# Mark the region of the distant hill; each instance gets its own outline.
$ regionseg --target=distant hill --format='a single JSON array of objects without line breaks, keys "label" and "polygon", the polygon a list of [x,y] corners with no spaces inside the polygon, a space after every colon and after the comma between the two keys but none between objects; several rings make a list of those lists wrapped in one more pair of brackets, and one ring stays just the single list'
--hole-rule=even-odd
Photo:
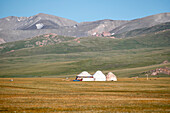
[{"label": "distant hill", "polygon": [[170,22],[166,22],[168,23],[165,23],[157,25],[150,27],[138,29],[133,30],[118,34],[113,35],[117,38],[122,38],[131,37],[139,35],[143,35],[151,33],[153,33],[165,30],[170,30]]},{"label": "distant hill", "polygon": [[170,43],[170,30],[166,31],[164,31],[153,33],[148,34],[143,36],[139,36],[131,38],[119,39],[114,39],[106,37],[89,37],[83,38],[69,37],[59,36],[56,34],[48,34],[42,35],[28,39],[25,40],[1,44],[0,49],[0,53],[5,55],[9,55],[11,54],[19,56],[26,55],[45,54],[49,54],[58,53],[56,54],[66,53],[85,52],[103,51],[116,50],[134,49],[143,48],[165,47],[168,47]]},{"label": "distant hill", "polygon": [[66,42],[70,40],[72,40],[76,38],[74,37],[70,37],[58,36],[58,35],[54,33],[50,33],[48,34],[40,35],[35,37],[26,39],[24,40],[13,42],[6,43],[1,45],[0,48],[1,53],[7,52],[8,53],[12,52],[10,51],[19,50],[25,48],[35,48],[36,50],[36,47],[41,47],[45,46],[58,44],[65,41]]},{"label": "distant hill", "polygon": [[170,13],[163,13],[142,18],[128,21],[122,20],[108,20],[110,19],[101,20],[90,22],[85,22],[79,23],[72,20],[67,19],[51,15],[41,13],[30,17],[16,17],[12,16],[0,19],[0,39],[5,40],[2,42],[11,42],[37,36],[40,35],[46,34],[53,33],[64,36],[77,37],[84,37],[91,36],[97,33],[108,32],[118,34],[129,31],[142,28],[151,27],[162,23],[169,22],[170,22]]}]

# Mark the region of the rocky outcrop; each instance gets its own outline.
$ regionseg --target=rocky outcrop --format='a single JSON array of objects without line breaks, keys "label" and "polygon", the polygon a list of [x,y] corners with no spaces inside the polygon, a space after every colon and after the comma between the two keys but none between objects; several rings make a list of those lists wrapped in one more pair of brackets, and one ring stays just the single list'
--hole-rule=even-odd
[{"label": "rocky outcrop", "polygon": [[151,70],[147,72],[144,73],[148,73],[149,75],[149,73],[154,76],[160,74],[161,73],[165,74],[170,75],[170,68],[166,67],[161,67],[163,68],[156,68],[155,70]]},{"label": "rocky outcrop", "polygon": [[3,38],[0,38],[0,44],[6,43]]}]

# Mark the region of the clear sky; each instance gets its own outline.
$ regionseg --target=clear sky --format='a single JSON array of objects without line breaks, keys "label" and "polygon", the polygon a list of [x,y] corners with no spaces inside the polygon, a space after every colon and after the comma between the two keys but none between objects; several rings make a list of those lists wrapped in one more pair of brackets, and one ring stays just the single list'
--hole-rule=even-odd
[{"label": "clear sky", "polygon": [[123,20],[129,20],[143,17],[160,13],[169,12],[170,12],[170,0],[0,0],[0,18],[1,18],[9,16],[16,16],[20,17],[25,16],[27,17],[35,15],[39,13],[44,13],[54,15],[65,18],[74,20],[78,22],[88,21],[92,21],[104,19]]}]

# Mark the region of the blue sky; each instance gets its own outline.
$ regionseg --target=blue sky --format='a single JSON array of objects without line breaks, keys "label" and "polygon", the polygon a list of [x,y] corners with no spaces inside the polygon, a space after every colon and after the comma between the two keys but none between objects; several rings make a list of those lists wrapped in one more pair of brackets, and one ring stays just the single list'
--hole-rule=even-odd
[{"label": "blue sky", "polygon": [[66,18],[74,20],[78,22],[88,21],[92,21],[104,19],[123,20],[129,20],[143,17],[160,13],[169,12],[170,12],[170,0],[0,0],[0,18],[6,17],[9,16],[18,16],[20,17],[25,16],[27,17],[35,15],[39,13],[44,13]]}]

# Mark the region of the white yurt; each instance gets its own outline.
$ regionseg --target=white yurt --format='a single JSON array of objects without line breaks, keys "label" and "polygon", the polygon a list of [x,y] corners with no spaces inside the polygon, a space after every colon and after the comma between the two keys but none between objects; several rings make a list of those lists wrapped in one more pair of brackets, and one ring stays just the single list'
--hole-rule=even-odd
[{"label": "white yurt", "polygon": [[109,81],[117,81],[117,77],[111,72],[109,72],[106,77],[106,80]]},{"label": "white yurt", "polygon": [[106,81],[106,77],[101,71],[98,71],[93,75],[94,81]]},{"label": "white yurt", "polygon": [[83,72],[76,76],[76,80],[85,81],[94,81],[94,80],[93,76],[88,73],[87,71],[83,71]]}]

